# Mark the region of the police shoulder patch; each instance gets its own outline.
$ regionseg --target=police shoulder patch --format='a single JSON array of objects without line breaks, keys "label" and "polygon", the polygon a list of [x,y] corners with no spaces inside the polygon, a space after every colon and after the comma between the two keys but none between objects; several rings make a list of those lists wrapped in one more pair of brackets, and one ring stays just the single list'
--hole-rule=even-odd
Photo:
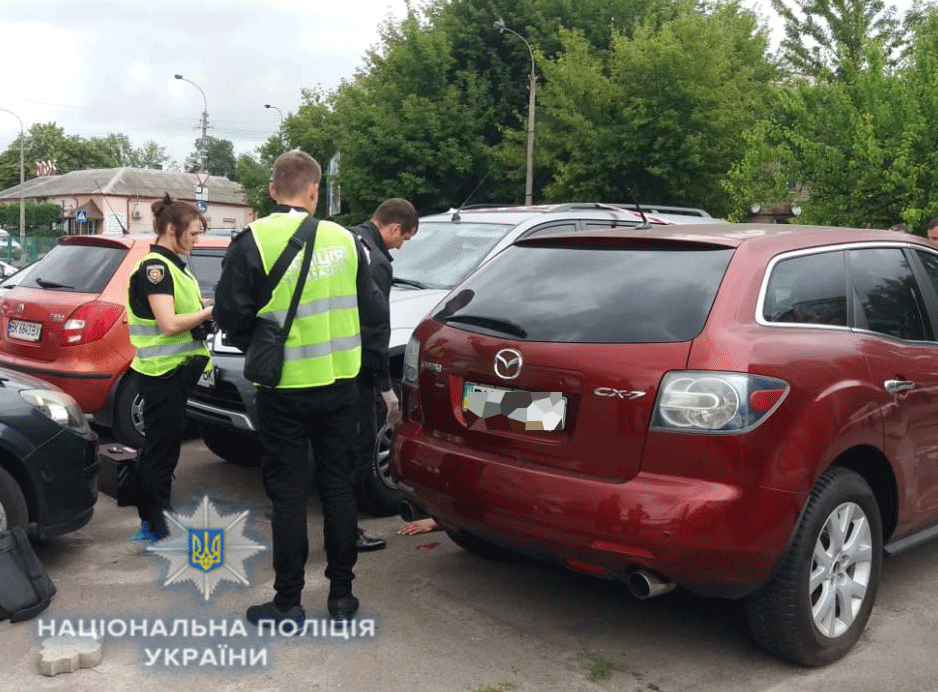
[{"label": "police shoulder patch", "polygon": [[160,283],[163,279],[165,275],[165,270],[163,265],[159,264],[149,265],[147,269],[147,277],[150,282],[154,284]]}]

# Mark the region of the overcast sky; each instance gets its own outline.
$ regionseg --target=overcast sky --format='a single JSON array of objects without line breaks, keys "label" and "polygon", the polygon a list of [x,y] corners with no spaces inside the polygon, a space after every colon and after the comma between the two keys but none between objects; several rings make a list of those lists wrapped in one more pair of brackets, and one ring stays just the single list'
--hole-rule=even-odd
[{"label": "overcast sky", "polygon": [[[98,137],[112,132],[126,134],[136,148],[152,138],[180,162],[194,150],[204,99],[194,85],[173,78],[177,72],[198,85],[205,94],[211,136],[233,141],[236,154],[250,152],[279,128],[278,112],[263,105],[274,104],[285,116],[299,108],[302,87],[332,89],[362,66],[367,49],[377,44],[379,26],[390,16],[400,20],[407,9],[402,0],[0,0],[0,44],[5,64],[0,81],[0,108],[16,112],[27,131],[33,123],[54,121],[69,134]],[[19,136],[19,124],[14,116],[0,112],[0,151]]]},{"label": "overcast sky", "polygon": [[[211,136],[233,141],[236,154],[251,152],[278,129],[280,119],[276,111],[263,106],[272,103],[286,116],[300,106],[302,88],[332,89],[362,66],[366,50],[377,45],[379,26],[390,17],[399,21],[406,12],[405,0],[0,0],[0,45],[5,63],[0,84],[0,108],[16,112],[27,130],[33,123],[54,121],[70,135],[102,136],[112,132],[126,134],[136,148],[150,139],[165,147],[170,156],[181,163],[194,150],[203,106],[202,96],[194,85],[173,78],[177,72],[198,85],[205,94]],[[16,140],[20,127],[14,117],[0,111],[0,151]],[[743,4],[771,17],[768,0],[745,0]],[[778,36],[778,19],[774,17],[773,33]]]}]

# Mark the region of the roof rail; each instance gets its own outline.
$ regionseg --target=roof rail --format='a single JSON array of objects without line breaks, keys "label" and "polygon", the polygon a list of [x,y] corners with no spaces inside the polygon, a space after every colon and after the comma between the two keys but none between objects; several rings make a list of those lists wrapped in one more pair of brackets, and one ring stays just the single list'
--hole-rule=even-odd
[{"label": "roof rail", "polygon": [[[695,216],[706,218],[712,218],[711,214],[704,210],[699,208],[695,208],[663,205],[649,204],[642,203],[640,208],[644,211],[652,213],[663,213],[680,215]],[[613,206],[635,210],[637,209],[637,205],[630,203],[609,203]]]},{"label": "roof rail", "polygon": [[712,218],[704,209],[663,205],[648,204],[642,203],[638,205],[634,203],[575,202],[556,205],[548,210],[552,212],[561,212],[577,210],[598,209],[607,209],[611,210],[624,209],[656,214],[662,213]]}]

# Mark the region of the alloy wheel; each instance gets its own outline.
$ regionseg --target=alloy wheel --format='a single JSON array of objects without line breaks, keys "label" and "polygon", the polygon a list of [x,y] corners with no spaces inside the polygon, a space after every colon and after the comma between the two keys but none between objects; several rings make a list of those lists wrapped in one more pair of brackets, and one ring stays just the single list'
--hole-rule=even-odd
[{"label": "alloy wheel", "polygon": [[860,506],[852,502],[846,502],[837,506],[827,518],[815,544],[809,577],[809,597],[814,625],[823,636],[833,638],[842,635],[853,623],[865,600],[871,577],[873,560],[871,531],[868,518]]}]

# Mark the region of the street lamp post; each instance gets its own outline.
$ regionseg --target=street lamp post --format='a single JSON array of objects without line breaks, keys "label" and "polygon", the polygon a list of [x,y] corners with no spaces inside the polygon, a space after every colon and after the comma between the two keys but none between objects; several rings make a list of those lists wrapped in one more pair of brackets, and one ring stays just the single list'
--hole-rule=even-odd
[{"label": "street lamp post", "polygon": [[278,114],[280,118],[280,129],[282,132],[283,119],[283,115],[280,109],[274,105],[268,104],[264,104],[264,109],[271,109],[275,110]]},{"label": "street lamp post", "polygon": [[26,262],[25,216],[24,193],[25,170],[24,165],[24,130],[21,118],[14,112],[10,110],[0,108],[0,111],[6,112],[16,117],[20,125],[20,186],[19,209],[19,221],[21,261],[24,265]]},{"label": "street lamp post", "polygon": [[494,28],[501,33],[508,32],[517,36],[524,42],[529,51],[531,60],[531,70],[529,78],[529,96],[527,142],[527,161],[525,191],[525,205],[531,205],[533,196],[533,156],[536,84],[535,62],[533,50],[528,42],[522,35],[507,27],[503,19],[500,18],[494,22]]},{"label": "street lamp post", "polygon": [[201,122],[200,161],[202,170],[206,171],[206,159],[207,155],[206,142],[207,128],[208,124],[207,101],[203,90],[195,83],[179,74],[173,76],[178,80],[186,81],[196,87],[201,93],[203,100],[203,109]]}]

